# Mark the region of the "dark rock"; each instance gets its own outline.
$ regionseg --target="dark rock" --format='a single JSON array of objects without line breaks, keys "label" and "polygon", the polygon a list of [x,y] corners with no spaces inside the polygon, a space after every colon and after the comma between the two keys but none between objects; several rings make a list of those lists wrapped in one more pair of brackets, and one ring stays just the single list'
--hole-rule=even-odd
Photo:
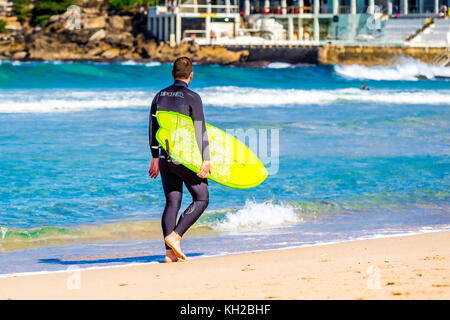
[{"label": "dark rock", "polygon": [[120,50],[116,48],[112,48],[108,50],[104,52],[103,52],[101,56],[106,59],[113,59],[119,56],[120,54]]},{"label": "dark rock", "polygon": [[28,54],[26,51],[18,51],[20,52],[15,52],[12,57],[13,60],[21,60],[25,58]]},{"label": "dark rock", "polygon": [[115,15],[108,18],[108,21],[111,28],[119,31],[125,28],[125,22],[123,18],[119,16]]},{"label": "dark rock", "polygon": [[131,33],[127,32],[123,32],[121,33],[110,33],[106,34],[104,40],[112,46],[114,47],[127,48],[133,48],[134,38]]}]

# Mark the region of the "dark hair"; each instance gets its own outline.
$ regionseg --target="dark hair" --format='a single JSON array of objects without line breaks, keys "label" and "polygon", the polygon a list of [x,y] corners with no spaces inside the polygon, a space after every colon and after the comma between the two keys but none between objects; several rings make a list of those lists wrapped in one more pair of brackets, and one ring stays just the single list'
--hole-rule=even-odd
[{"label": "dark hair", "polygon": [[193,70],[193,65],[191,59],[185,56],[176,59],[173,65],[173,73],[174,79],[188,79]]}]

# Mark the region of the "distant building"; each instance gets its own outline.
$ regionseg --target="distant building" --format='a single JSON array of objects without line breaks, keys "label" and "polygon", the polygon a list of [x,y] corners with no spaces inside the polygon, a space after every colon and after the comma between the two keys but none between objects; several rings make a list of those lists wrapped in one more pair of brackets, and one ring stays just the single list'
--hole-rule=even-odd
[{"label": "distant building", "polygon": [[[180,5],[176,0],[168,0],[164,4],[149,9],[148,18],[148,28],[158,40],[174,43],[194,41],[199,44],[248,45],[292,45],[319,44],[329,42],[385,42],[401,44],[410,39],[427,24],[426,18],[445,18],[448,14],[447,10],[450,0],[260,0],[187,0]],[[390,20],[402,20],[392,24]]]}]

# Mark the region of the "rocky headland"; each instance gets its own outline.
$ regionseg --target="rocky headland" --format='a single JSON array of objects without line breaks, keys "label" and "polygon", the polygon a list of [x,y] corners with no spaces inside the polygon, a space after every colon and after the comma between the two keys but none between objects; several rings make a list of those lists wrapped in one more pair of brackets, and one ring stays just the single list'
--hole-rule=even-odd
[{"label": "rocky headland", "polygon": [[138,61],[148,61],[171,62],[177,57],[182,55],[191,57],[194,62],[205,64],[216,63],[226,65],[243,63],[248,55],[248,51],[244,50],[232,51],[220,46],[202,46],[187,44],[172,46],[166,43],[156,41],[150,32],[146,31],[146,20],[145,15],[139,13],[120,15],[111,13],[100,7],[81,7],[79,21],[68,22],[70,18],[68,12],[58,15],[51,16],[46,24],[40,27],[23,25],[13,17],[6,18],[6,32],[0,34],[0,59],[5,60],[38,61],[60,60],[65,61],[103,61],[107,62],[133,60]]}]

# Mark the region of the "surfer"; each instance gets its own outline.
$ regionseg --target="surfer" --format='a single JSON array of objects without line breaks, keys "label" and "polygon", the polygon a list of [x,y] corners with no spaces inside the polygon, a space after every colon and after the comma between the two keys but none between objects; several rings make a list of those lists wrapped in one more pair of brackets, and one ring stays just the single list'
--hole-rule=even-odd
[{"label": "surfer", "polygon": [[[151,150],[152,158],[149,171],[149,176],[154,179],[161,173],[161,180],[166,200],[166,204],[162,216],[162,227],[166,249],[165,262],[174,262],[180,259],[185,260],[187,256],[181,251],[180,241],[185,232],[197,221],[208,205],[209,199],[208,182],[206,177],[210,171],[209,141],[206,130],[202,101],[199,95],[187,88],[193,77],[193,67],[192,62],[187,56],[176,59],[173,65],[172,75],[174,79],[174,84],[158,92],[152,102],[149,123],[149,143]],[[196,138],[203,161],[200,172],[197,174],[170,158],[169,154],[163,149],[159,153],[159,145],[155,136],[159,127],[156,116],[156,110],[169,111],[174,111],[189,116],[193,119]],[[192,202],[181,215],[177,222],[177,216],[181,205],[183,189],[183,182],[192,196]]]},{"label": "surfer", "polygon": [[370,88],[365,85],[367,84],[363,83],[362,84],[361,90],[370,90]]}]

